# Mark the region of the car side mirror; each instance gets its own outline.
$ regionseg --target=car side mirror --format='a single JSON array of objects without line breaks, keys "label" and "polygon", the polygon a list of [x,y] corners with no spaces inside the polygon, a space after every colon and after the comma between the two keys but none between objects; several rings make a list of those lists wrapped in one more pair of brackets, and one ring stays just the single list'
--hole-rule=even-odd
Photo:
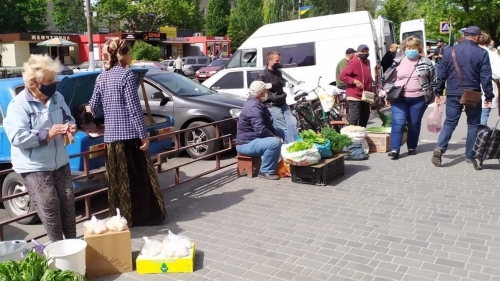
[{"label": "car side mirror", "polygon": [[166,97],[162,98],[161,103],[160,101],[160,106],[165,106],[171,99],[169,97]]},{"label": "car side mirror", "polygon": [[151,99],[153,100],[157,100],[165,98],[165,96],[160,92],[155,92],[151,95]]},{"label": "car side mirror", "polygon": [[80,70],[80,67],[76,67],[77,70]]}]

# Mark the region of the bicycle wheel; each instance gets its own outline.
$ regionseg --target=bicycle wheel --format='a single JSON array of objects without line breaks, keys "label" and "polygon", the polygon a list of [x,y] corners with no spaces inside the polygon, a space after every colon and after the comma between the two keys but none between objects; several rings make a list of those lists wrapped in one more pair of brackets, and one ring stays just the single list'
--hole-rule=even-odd
[{"label": "bicycle wheel", "polygon": [[314,119],[316,126],[320,127],[318,128],[329,127],[328,118],[328,114],[324,112],[320,101],[318,100],[313,103],[312,102],[311,108],[314,114],[315,119]]},{"label": "bicycle wheel", "polygon": [[301,107],[303,108],[297,108],[296,111],[299,116],[298,120],[301,124],[301,128],[304,130],[310,129],[314,131],[318,131],[320,129],[315,123],[312,119],[315,117],[311,115],[311,111],[307,108]]}]

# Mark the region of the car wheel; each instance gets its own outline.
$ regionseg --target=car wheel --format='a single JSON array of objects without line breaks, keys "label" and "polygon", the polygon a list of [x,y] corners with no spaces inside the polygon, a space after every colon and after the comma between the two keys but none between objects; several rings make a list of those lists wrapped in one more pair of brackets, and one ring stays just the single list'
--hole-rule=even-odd
[{"label": "car wheel", "polygon": [[[24,196],[12,199],[4,202],[4,206],[11,218],[13,218],[27,214],[27,213],[35,211],[35,207],[28,195],[24,195]],[[27,190],[24,184],[24,180],[18,173],[12,172],[6,176],[3,182],[2,187],[2,197],[10,196],[21,193]],[[16,222],[20,224],[27,225],[37,223],[39,220],[38,214],[18,221]]]},{"label": "car wheel", "polygon": [[[188,131],[184,134],[185,142],[186,145],[191,145],[213,139],[216,137],[216,128],[213,126],[206,126],[206,127],[195,129]],[[191,158],[195,159],[214,153],[220,149],[220,141],[218,140],[192,147],[186,150]],[[205,122],[201,121],[197,121],[188,125],[187,129],[200,126],[208,124]]]}]

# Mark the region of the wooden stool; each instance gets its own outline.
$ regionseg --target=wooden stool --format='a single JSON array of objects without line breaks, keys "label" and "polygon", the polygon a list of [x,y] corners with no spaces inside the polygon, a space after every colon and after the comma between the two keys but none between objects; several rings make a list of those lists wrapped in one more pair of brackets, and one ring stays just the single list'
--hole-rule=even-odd
[{"label": "wooden stool", "polygon": [[253,157],[244,155],[240,155],[238,152],[236,159],[237,157],[237,176],[240,177],[243,173],[244,172],[246,173],[248,177],[253,178],[256,173],[254,173],[254,168],[257,174],[259,170],[261,165],[261,157]]}]

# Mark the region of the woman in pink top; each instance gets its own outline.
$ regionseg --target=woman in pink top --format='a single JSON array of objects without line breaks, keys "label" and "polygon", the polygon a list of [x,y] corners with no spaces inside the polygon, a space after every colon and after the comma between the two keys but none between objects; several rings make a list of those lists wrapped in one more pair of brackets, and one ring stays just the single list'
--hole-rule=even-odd
[{"label": "woman in pink top", "polygon": [[399,158],[401,144],[406,125],[408,132],[407,143],[409,155],[415,155],[420,133],[422,119],[428,104],[434,100],[434,90],[436,83],[436,76],[434,66],[428,58],[418,55],[424,53],[422,41],[416,37],[409,37],[402,43],[404,55],[395,59],[393,64],[384,74],[381,80],[383,89],[378,96],[383,97],[394,87],[405,87],[404,94],[399,100],[391,102],[392,119],[391,136],[391,150],[388,155],[395,160]]}]

